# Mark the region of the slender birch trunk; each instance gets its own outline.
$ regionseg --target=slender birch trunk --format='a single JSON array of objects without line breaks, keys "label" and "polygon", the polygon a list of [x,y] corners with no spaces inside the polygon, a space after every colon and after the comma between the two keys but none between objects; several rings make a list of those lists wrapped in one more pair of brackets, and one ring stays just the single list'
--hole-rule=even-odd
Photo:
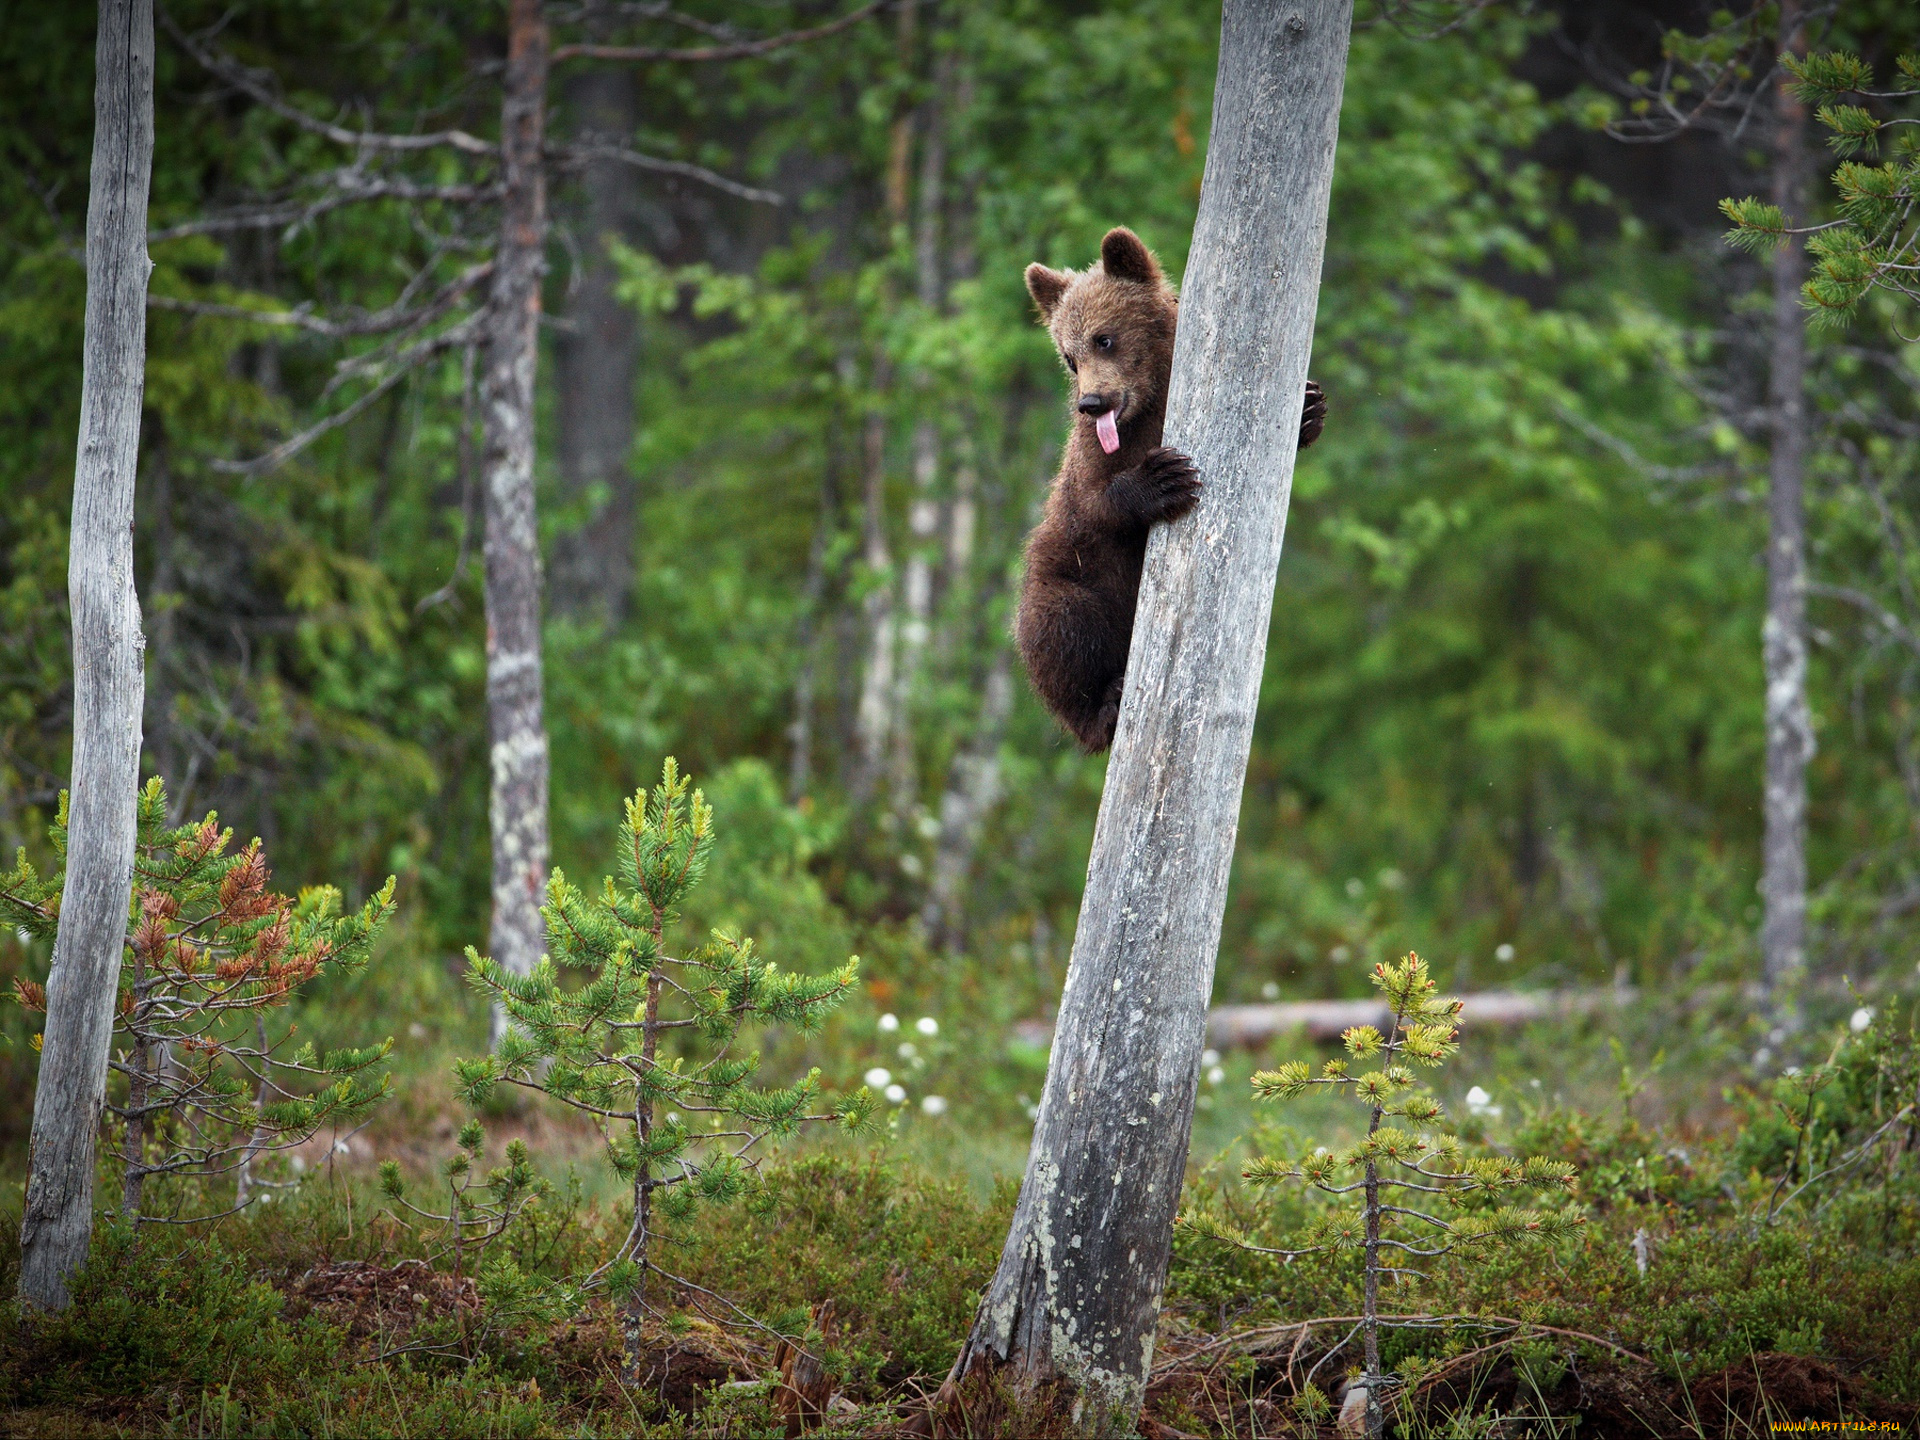
[{"label": "slender birch trunk", "polygon": [[837,433],[829,439],[828,453],[821,481],[818,512],[810,547],[795,642],[799,661],[794,684],[794,713],[787,732],[790,749],[787,792],[789,803],[798,803],[809,791],[812,779],[812,754],[819,643],[818,622],[826,589],[828,556],[839,511],[839,449]]},{"label": "slender birch trunk", "polygon": [[[908,549],[902,577],[902,611],[892,708],[892,809],[897,817],[906,818],[918,800],[919,779],[914,745],[913,703],[931,631],[940,511],[937,492],[941,453],[941,434],[932,416],[923,414],[915,424],[912,447],[912,499],[908,514]],[[916,297],[930,315],[942,311],[945,301],[943,246],[946,92],[952,85],[953,52],[946,51],[937,64],[934,95],[926,110],[916,209],[915,248]],[[927,388],[924,375],[920,387],[924,398]]]},{"label": "slender birch trunk", "polygon": [[[866,418],[863,439],[863,561],[869,573],[869,588],[862,603],[866,645],[856,717],[857,753],[849,791],[856,810],[872,799],[886,763],[891,726],[896,642],[896,612],[892,559],[886,531],[886,421],[877,407]],[[887,366],[880,365],[875,388],[883,394],[887,383]]]},{"label": "slender birch trunk", "polygon": [[1130,1434],[1144,1395],[1185,1165],[1209,998],[1295,455],[1317,299],[1352,0],[1308,0],[1285,6],[1227,0],[1205,177],[1183,295],[1167,414],[1166,443],[1191,455],[1207,485],[1195,512],[1150,537],[1127,678],[1043,1099],[1010,1234],[951,1378],[968,1390],[971,1422],[998,1400],[1012,1409],[1001,1430],[1038,1421],[1087,1434]]},{"label": "slender birch trunk", "polygon": [[983,688],[979,714],[969,743],[955,756],[938,812],[939,830],[935,845],[928,897],[922,910],[922,922],[935,949],[957,951],[964,938],[963,916],[967,885],[986,818],[1000,797],[1000,750],[1013,700],[1012,648],[1003,638],[997,646]]},{"label": "slender birch trunk", "polygon": [[73,738],[65,886],[47,997],[21,1238],[20,1300],[32,1309],[59,1310],[69,1303],[68,1279],[87,1259],[93,1214],[95,1157],[121,962],[129,917],[144,690],[142,626],[133,573],[134,493],[143,398],[146,290],[151,267],[146,248],[148,195],[153,149],[154,47],[151,0],[101,0],[96,52],[95,131],[87,225],[83,382],[70,539],[69,595],[73,657]]},{"label": "slender birch trunk", "polygon": [[[1807,273],[1807,255],[1798,240],[1789,240],[1774,256],[1769,398],[1772,432],[1770,464],[1767,611],[1763,627],[1766,738],[1761,891],[1763,910],[1761,941],[1764,980],[1781,1020],[1792,1023],[1792,992],[1805,964],[1807,768],[1816,749],[1807,690],[1808,652],[1806,624],[1807,571],[1803,476],[1810,424],[1806,404],[1806,324],[1801,292]],[[1787,215],[1803,215],[1808,165],[1805,110],[1783,74],[1777,91],[1773,199]],[[1782,48],[1805,54],[1798,0],[1782,4],[1779,33]]]},{"label": "slender birch trunk", "polygon": [[[542,150],[547,88],[548,35],[538,0],[511,0],[501,131],[505,199],[495,259],[486,365],[482,383],[488,698],[491,775],[492,915],[491,955],[513,974],[529,974],[543,951],[543,929],[539,912],[549,861],[548,799],[549,757],[542,698],[541,577],[534,483],[534,396],[547,222]],[[495,1043],[504,1031],[505,1015],[497,1006],[492,1020]]]}]

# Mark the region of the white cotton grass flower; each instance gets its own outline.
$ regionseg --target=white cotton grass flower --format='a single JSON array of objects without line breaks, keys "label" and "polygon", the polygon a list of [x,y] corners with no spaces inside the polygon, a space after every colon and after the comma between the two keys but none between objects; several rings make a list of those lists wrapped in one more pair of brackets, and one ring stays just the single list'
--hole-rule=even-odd
[{"label": "white cotton grass flower", "polygon": [[1226,1073],[1222,1067],[1215,1065],[1208,1070],[1206,1075],[1207,1083],[1214,1086],[1221,1084],[1226,1077]]},{"label": "white cotton grass flower", "polygon": [[939,1032],[939,1025],[936,1019],[930,1016],[923,1016],[915,1022],[915,1029],[924,1037],[930,1038],[936,1036]]},{"label": "white cotton grass flower", "polygon": [[1852,1032],[1857,1034],[1862,1033],[1870,1028],[1875,1018],[1875,1012],[1873,1008],[1865,1006],[1861,1006],[1854,1011],[1849,1021],[1849,1027]]},{"label": "white cotton grass flower", "polygon": [[886,1013],[879,1017],[877,1028],[883,1033],[891,1033],[897,1031],[900,1027],[900,1021],[894,1013]]},{"label": "white cotton grass flower", "polygon": [[896,1083],[887,1085],[883,1093],[888,1102],[896,1105],[906,1101],[907,1093],[904,1087]]},{"label": "white cotton grass flower", "polygon": [[1498,1119],[1503,1112],[1501,1107],[1492,1103],[1492,1097],[1483,1087],[1476,1085],[1471,1087],[1464,1098],[1469,1112],[1474,1115]]},{"label": "white cotton grass flower", "polygon": [[891,1071],[884,1067],[877,1066],[868,1070],[863,1077],[865,1084],[874,1089],[883,1090],[891,1084],[893,1079]]},{"label": "white cotton grass flower", "polygon": [[948,1102],[942,1096],[930,1094],[922,1098],[920,1109],[927,1115],[935,1117],[945,1114],[948,1109]]},{"label": "white cotton grass flower", "polygon": [[902,1042],[897,1048],[897,1054],[902,1060],[911,1061],[918,1055],[917,1047],[911,1042]]},{"label": "white cotton grass flower", "polygon": [[1277,1001],[1280,995],[1280,987],[1276,981],[1266,981],[1261,987],[1261,994],[1264,1000],[1270,1001]]},{"label": "white cotton grass flower", "polygon": [[1502,963],[1510,963],[1515,957],[1515,947],[1510,943],[1504,942],[1497,946],[1494,953],[1496,960]]},{"label": "white cotton grass flower", "polygon": [[1209,1048],[1204,1050],[1200,1062],[1203,1069],[1215,1067],[1220,1063],[1221,1055],[1216,1049]]}]

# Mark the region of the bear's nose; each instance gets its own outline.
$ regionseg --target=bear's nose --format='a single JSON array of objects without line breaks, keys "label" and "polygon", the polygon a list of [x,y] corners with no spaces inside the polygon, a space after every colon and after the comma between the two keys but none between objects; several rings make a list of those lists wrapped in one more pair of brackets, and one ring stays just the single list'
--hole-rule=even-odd
[{"label": "bear's nose", "polygon": [[1088,393],[1079,399],[1077,407],[1080,412],[1087,415],[1098,415],[1116,408],[1113,402],[1101,393]]}]

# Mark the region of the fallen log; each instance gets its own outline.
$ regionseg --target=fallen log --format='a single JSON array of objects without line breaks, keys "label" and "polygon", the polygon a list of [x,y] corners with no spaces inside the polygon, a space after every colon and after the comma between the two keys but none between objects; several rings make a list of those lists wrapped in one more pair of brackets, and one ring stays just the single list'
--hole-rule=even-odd
[{"label": "fallen log", "polygon": [[[1256,1047],[1278,1036],[1299,1033],[1314,1041],[1336,1040],[1350,1027],[1370,1024],[1383,1029],[1391,1017],[1385,1005],[1372,999],[1281,1002],[1215,1006],[1208,1011],[1207,1040],[1213,1048]],[[1532,992],[1490,991],[1463,996],[1462,1027],[1506,1027],[1544,1019],[1562,1019],[1633,1001],[1638,993],[1633,987],[1609,987]],[[1053,1027],[1050,1021],[1029,1019],[1014,1023],[1011,1034],[1017,1044],[1045,1048],[1051,1046]]]},{"label": "fallen log", "polygon": [[[1230,1004],[1211,1008],[1208,1018],[1208,1040],[1216,1048],[1255,1047],[1281,1035],[1299,1032],[1314,1040],[1334,1040],[1352,1026],[1372,1025],[1383,1030],[1392,1018],[1385,1004],[1369,999]],[[1462,996],[1461,1026],[1475,1028],[1512,1026],[1536,1020],[1564,1018],[1631,1001],[1634,992],[1627,987],[1535,992],[1490,991]]]}]

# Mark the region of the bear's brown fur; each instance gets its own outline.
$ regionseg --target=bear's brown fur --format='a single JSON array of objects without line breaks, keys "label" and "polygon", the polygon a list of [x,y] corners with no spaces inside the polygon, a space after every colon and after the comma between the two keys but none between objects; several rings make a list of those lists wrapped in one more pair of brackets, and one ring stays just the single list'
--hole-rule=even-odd
[{"label": "bear's brown fur", "polygon": [[[1090,753],[1111,745],[1120,702],[1148,530],[1155,523],[1177,519],[1195,505],[1202,483],[1189,457],[1161,445],[1177,318],[1177,300],[1153,256],[1133,232],[1121,226],[1103,237],[1100,263],[1086,273],[1062,272],[1035,263],[1026,270],[1026,284],[1073,380],[1074,421],[1042,520],[1028,540],[1025,577],[1015,621],[1016,639],[1036,693]],[[1309,381],[1300,439],[1302,449],[1319,437],[1326,410],[1320,387]],[[1118,446],[1111,454],[1101,444],[1102,416],[1113,414],[1106,436]]]}]

